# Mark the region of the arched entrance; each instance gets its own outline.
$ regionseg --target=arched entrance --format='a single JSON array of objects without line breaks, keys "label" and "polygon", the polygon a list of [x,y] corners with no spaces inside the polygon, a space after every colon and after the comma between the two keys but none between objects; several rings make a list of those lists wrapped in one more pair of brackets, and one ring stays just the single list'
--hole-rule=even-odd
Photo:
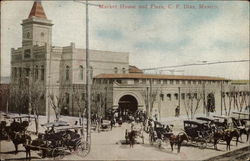
[{"label": "arched entrance", "polygon": [[136,112],[138,108],[138,102],[136,98],[134,96],[130,95],[125,95],[123,96],[119,99],[118,106],[119,115],[122,116],[129,115],[127,114],[132,114]]}]

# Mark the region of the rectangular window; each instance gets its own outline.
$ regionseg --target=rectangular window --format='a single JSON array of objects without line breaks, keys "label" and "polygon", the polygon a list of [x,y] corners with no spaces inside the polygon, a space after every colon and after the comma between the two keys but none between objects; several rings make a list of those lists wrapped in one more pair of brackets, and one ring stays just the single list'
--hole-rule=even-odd
[{"label": "rectangular window", "polygon": [[185,93],[181,93],[181,97],[183,101],[185,98]]},{"label": "rectangular window", "polygon": [[173,84],[173,80],[170,80],[170,84]]},{"label": "rectangular window", "polygon": [[167,94],[168,101],[169,100],[171,100],[171,94]]},{"label": "rectangular window", "polygon": [[179,96],[178,98],[178,93],[175,93],[174,95],[176,100],[178,100]]},{"label": "rectangular window", "polygon": [[19,76],[21,79],[22,75],[22,68],[19,68]]},{"label": "rectangular window", "polygon": [[176,80],[176,84],[179,84],[181,82],[178,80]]},{"label": "rectangular window", "polygon": [[194,93],[194,97],[196,100],[198,96],[197,93]]},{"label": "rectangular window", "polygon": [[164,101],[164,94],[160,94],[161,101]]},{"label": "rectangular window", "polygon": [[134,83],[137,84],[139,83],[139,79],[134,79]]},{"label": "rectangular window", "polygon": [[45,74],[45,70],[43,66],[42,65],[41,72],[41,80],[44,80]]}]

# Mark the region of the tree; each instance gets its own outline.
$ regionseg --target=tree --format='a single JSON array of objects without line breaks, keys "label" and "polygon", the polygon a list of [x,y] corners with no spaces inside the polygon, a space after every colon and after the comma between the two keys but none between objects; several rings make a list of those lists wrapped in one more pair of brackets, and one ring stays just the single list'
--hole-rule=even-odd
[{"label": "tree", "polygon": [[38,130],[39,126],[38,127],[39,123],[39,108],[41,107],[42,101],[43,99],[44,101],[45,90],[44,86],[38,86],[40,85],[36,83],[32,83],[30,87],[29,88],[27,93],[29,93],[29,108],[31,108],[29,113],[30,115],[31,109],[34,114],[36,118],[35,120],[36,128],[36,133],[38,133],[39,129]]},{"label": "tree", "polygon": [[78,87],[73,88],[73,95],[74,101],[76,104],[79,117],[82,117],[80,116],[86,112],[83,111],[86,111],[86,95],[83,88],[82,90],[80,86]]},{"label": "tree", "polygon": [[8,106],[10,94],[9,87],[7,84],[0,84],[0,106],[1,110],[6,110],[4,111],[8,112]]},{"label": "tree", "polygon": [[51,104],[53,109],[55,113],[56,119],[56,121],[58,121],[60,116],[61,108],[63,105],[65,98],[63,95],[57,96],[56,96],[52,93],[50,94],[49,95],[50,104]]},{"label": "tree", "polygon": [[29,96],[27,88],[19,88],[18,86],[14,85],[11,86],[10,97],[10,105],[15,107],[15,109],[13,109],[13,110],[18,112],[19,114],[24,113],[28,113],[28,102]]},{"label": "tree", "polygon": [[102,83],[104,84],[99,83],[96,81],[94,81],[92,87],[93,88],[92,93],[92,97],[91,95],[93,106],[93,111],[97,113],[99,117],[100,116],[105,116],[105,115],[107,111],[106,112],[107,108],[106,110],[107,104],[107,96],[108,84],[106,83]]},{"label": "tree", "polygon": [[186,99],[184,101],[184,107],[186,114],[188,118],[189,119],[193,119],[197,111],[200,107],[201,100],[205,98],[204,97],[203,94],[202,89],[189,88],[188,91]]}]

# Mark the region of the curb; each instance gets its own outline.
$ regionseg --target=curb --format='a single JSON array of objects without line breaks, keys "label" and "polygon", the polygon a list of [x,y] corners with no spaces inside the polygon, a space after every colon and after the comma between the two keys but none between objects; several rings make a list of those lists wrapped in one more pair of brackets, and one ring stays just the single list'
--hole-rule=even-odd
[{"label": "curb", "polygon": [[[245,160],[247,161],[247,160],[249,161],[250,159],[250,145],[243,147],[229,152],[213,157],[203,160],[204,161],[211,161],[226,160],[238,160],[237,157],[238,156],[246,155],[247,157],[248,154],[248,159]],[[247,155],[246,154],[247,152]]]}]

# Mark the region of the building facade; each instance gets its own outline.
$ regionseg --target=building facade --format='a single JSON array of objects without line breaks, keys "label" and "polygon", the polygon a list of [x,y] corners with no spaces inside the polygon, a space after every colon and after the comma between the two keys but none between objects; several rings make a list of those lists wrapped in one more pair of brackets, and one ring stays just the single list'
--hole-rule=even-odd
[{"label": "building facade", "polygon": [[[223,78],[203,76],[188,76],[154,75],[144,74],[142,70],[129,65],[129,53],[125,52],[118,52],[95,50],[89,50],[90,59],[91,73],[93,79],[92,86],[92,111],[104,116],[108,109],[118,109],[121,115],[127,112],[134,112],[139,109],[146,111],[148,115],[163,118],[176,115],[176,108],[179,107],[181,115],[186,115],[191,116],[196,113],[219,112],[223,112],[227,108],[238,108],[246,106],[250,102],[246,99],[249,95],[249,90],[245,87],[232,86],[229,80]],[[66,115],[77,115],[85,110],[85,100],[86,92],[85,88],[86,80],[86,50],[77,48],[73,42],[68,46],[63,47],[53,46],[52,41],[52,21],[48,19],[40,2],[35,2],[27,19],[23,20],[22,25],[23,30],[22,47],[15,49],[11,48],[11,91],[10,97],[12,98],[11,105],[13,111],[26,112],[34,112],[34,106],[40,114],[49,114],[53,113],[53,108],[59,110],[59,113]],[[235,102],[236,97],[240,100]]]}]

